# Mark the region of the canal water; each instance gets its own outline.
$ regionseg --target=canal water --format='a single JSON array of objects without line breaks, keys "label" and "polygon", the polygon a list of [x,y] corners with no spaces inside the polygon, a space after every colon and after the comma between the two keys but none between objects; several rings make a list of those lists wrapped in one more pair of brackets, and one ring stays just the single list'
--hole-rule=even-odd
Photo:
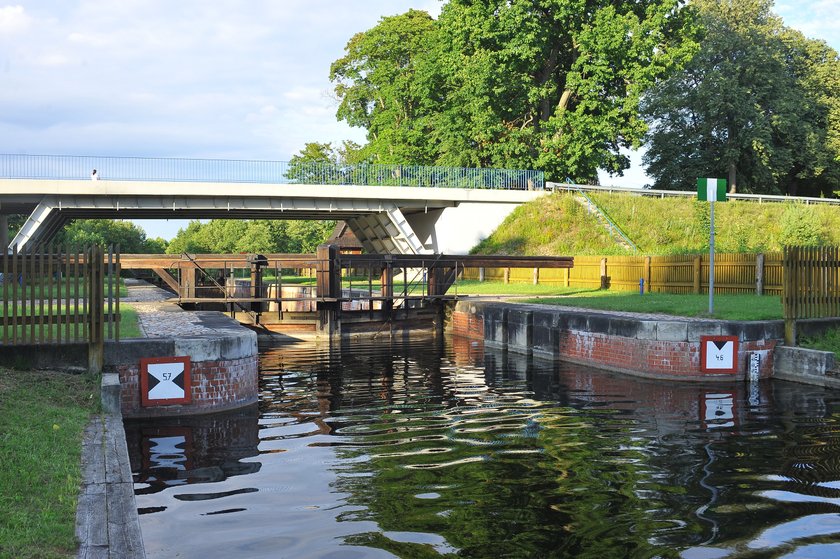
[{"label": "canal water", "polygon": [[404,341],[347,342],[335,347],[298,343],[261,352],[260,405],[232,413],[125,424],[147,556],[191,558],[422,558],[439,557],[502,558],[620,557],[749,558],[769,557],[840,558],[840,392],[777,381],[707,385],[666,383],[615,375],[580,366],[525,358],[457,338]]}]

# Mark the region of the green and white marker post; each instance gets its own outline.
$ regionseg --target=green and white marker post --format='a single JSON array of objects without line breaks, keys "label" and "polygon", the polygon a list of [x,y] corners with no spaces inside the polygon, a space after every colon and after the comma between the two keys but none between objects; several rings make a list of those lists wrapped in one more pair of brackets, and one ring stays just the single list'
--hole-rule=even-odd
[{"label": "green and white marker post", "polygon": [[710,202],[710,254],[709,287],[709,314],[713,316],[714,302],[714,257],[715,235],[714,215],[715,201],[723,202],[727,201],[726,193],[727,189],[727,180],[715,178],[697,178],[698,194],[699,201],[706,201]]}]

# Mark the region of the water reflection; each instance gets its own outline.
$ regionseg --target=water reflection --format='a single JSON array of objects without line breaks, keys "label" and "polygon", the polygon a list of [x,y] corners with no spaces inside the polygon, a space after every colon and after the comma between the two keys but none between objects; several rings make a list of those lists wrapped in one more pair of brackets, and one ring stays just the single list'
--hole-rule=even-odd
[{"label": "water reflection", "polygon": [[[456,338],[406,342],[346,343],[321,347],[305,344],[262,352],[259,410],[203,428],[198,419],[127,426],[139,506],[152,513],[140,517],[148,551],[190,557],[421,557],[444,556],[479,557],[747,557],[792,555],[829,556],[840,540],[840,447],[837,394],[827,390],[779,382],[677,385],[613,375],[579,366],[532,359]],[[165,533],[173,521],[183,527],[176,538]]]},{"label": "water reflection", "polygon": [[[196,483],[214,483],[226,481],[229,477],[256,473],[260,470],[261,462],[241,461],[258,455],[258,410],[255,405],[244,409],[228,413],[149,420],[130,420],[125,423],[126,436],[137,495],[153,494],[169,488]],[[197,500],[210,497],[192,494],[174,496],[181,500]],[[159,512],[158,506],[140,512]]]}]

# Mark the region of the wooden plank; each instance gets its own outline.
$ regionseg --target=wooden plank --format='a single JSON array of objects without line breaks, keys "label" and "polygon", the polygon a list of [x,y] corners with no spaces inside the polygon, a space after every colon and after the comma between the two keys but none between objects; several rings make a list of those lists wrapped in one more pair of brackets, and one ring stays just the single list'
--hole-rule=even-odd
[{"label": "wooden plank", "polygon": [[[80,277],[80,264],[79,259],[74,259],[74,269],[73,276],[76,287],[73,300],[74,301],[73,316],[76,317],[79,315],[79,297],[80,279],[83,283],[86,278],[84,276]],[[74,340],[78,340],[80,337],[78,321],[74,321],[73,325],[74,327]],[[82,248],[82,254],[84,254],[84,248]],[[83,274],[84,269],[82,271]]]},{"label": "wooden plank", "polygon": [[[30,245],[27,257],[27,263],[28,275],[25,283],[29,293],[29,300],[30,302],[28,310],[23,311],[27,314],[35,312],[36,305],[35,288],[37,284],[36,256],[35,251],[35,245]],[[29,331],[29,341],[33,343],[36,339],[36,323],[31,321]]]},{"label": "wooden plank", "polygon": [[3,283],[2,287],[3,293],[3,333],[2,337],[4,345],[8,345],[10,343],[9,332],[10,327],[9,306],[9,255],[7,250],[3,250],[2,263]]},{"label": "wooden plank", "polygon": [[[41,244],[39,254],[36,256],[39,262],[39,269],[38,284],[40,289],[39,306],[39,313],[42,317],[44,314],[44,305],[47,295],[45,291],[46,287],[45,274],[45,264],[44,255],[45,249],[43,244]],[[42,318],[39,322],[39,328],[38,339],[41,344],[45,339],[45,326]]]},{"label": "wooden plank", "polygon": [[[49,295],[47,309],[48,316],[53,316],[53,305],[55,281],[53,266],[54,261],[53,254],[53,246],[51,242],[47,247],[48,258],[47,261],[47,282]],[[53,343],[53,338],[54,322],[50,319],[47,334],[47,339],[48,343]]]},{"label": "wooden plank", "polygon": [[70,249],[69,243],[67,243],[65,247],[65,268],[64,272],[65,284],[65,290],[64,294],[65,298],[64,302],[65,316],[64,320],[65,326],[65,340],[70,341],[71,337],[70,330],[71,326],[70,321],[71,310],[70,305],[71,297],[70,293],[71,261],[69,257]]},{"label": "wooden plank", "polygon": [[[114,279],[116,282],[116,297],[114,313],[119,317],[121,316],[120,311],[120,295],[119,280],[121,276],[120,246],[117,243],[115,254],[115,266]],[[120,342],[120,330],[121,320],[117,320],[115,327],[115,340]]]}]

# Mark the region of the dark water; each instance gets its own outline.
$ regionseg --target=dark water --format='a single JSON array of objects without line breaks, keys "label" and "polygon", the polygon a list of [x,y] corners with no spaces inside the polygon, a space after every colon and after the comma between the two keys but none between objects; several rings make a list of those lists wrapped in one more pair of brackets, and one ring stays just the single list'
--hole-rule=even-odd
[{"label": "dark water", "polygon": [[483,557],[683,557],[687,558],[758,557],[840,558],[840,392],[782,382],[704,386],[645,381],[572,365],[530,360],[456,339],[404,342],[348,343],[333,349],[307,344],[269,350],[262,354],[260,407],[222,415],[126,425],[144,540],[149,557],[244,558]]}]

